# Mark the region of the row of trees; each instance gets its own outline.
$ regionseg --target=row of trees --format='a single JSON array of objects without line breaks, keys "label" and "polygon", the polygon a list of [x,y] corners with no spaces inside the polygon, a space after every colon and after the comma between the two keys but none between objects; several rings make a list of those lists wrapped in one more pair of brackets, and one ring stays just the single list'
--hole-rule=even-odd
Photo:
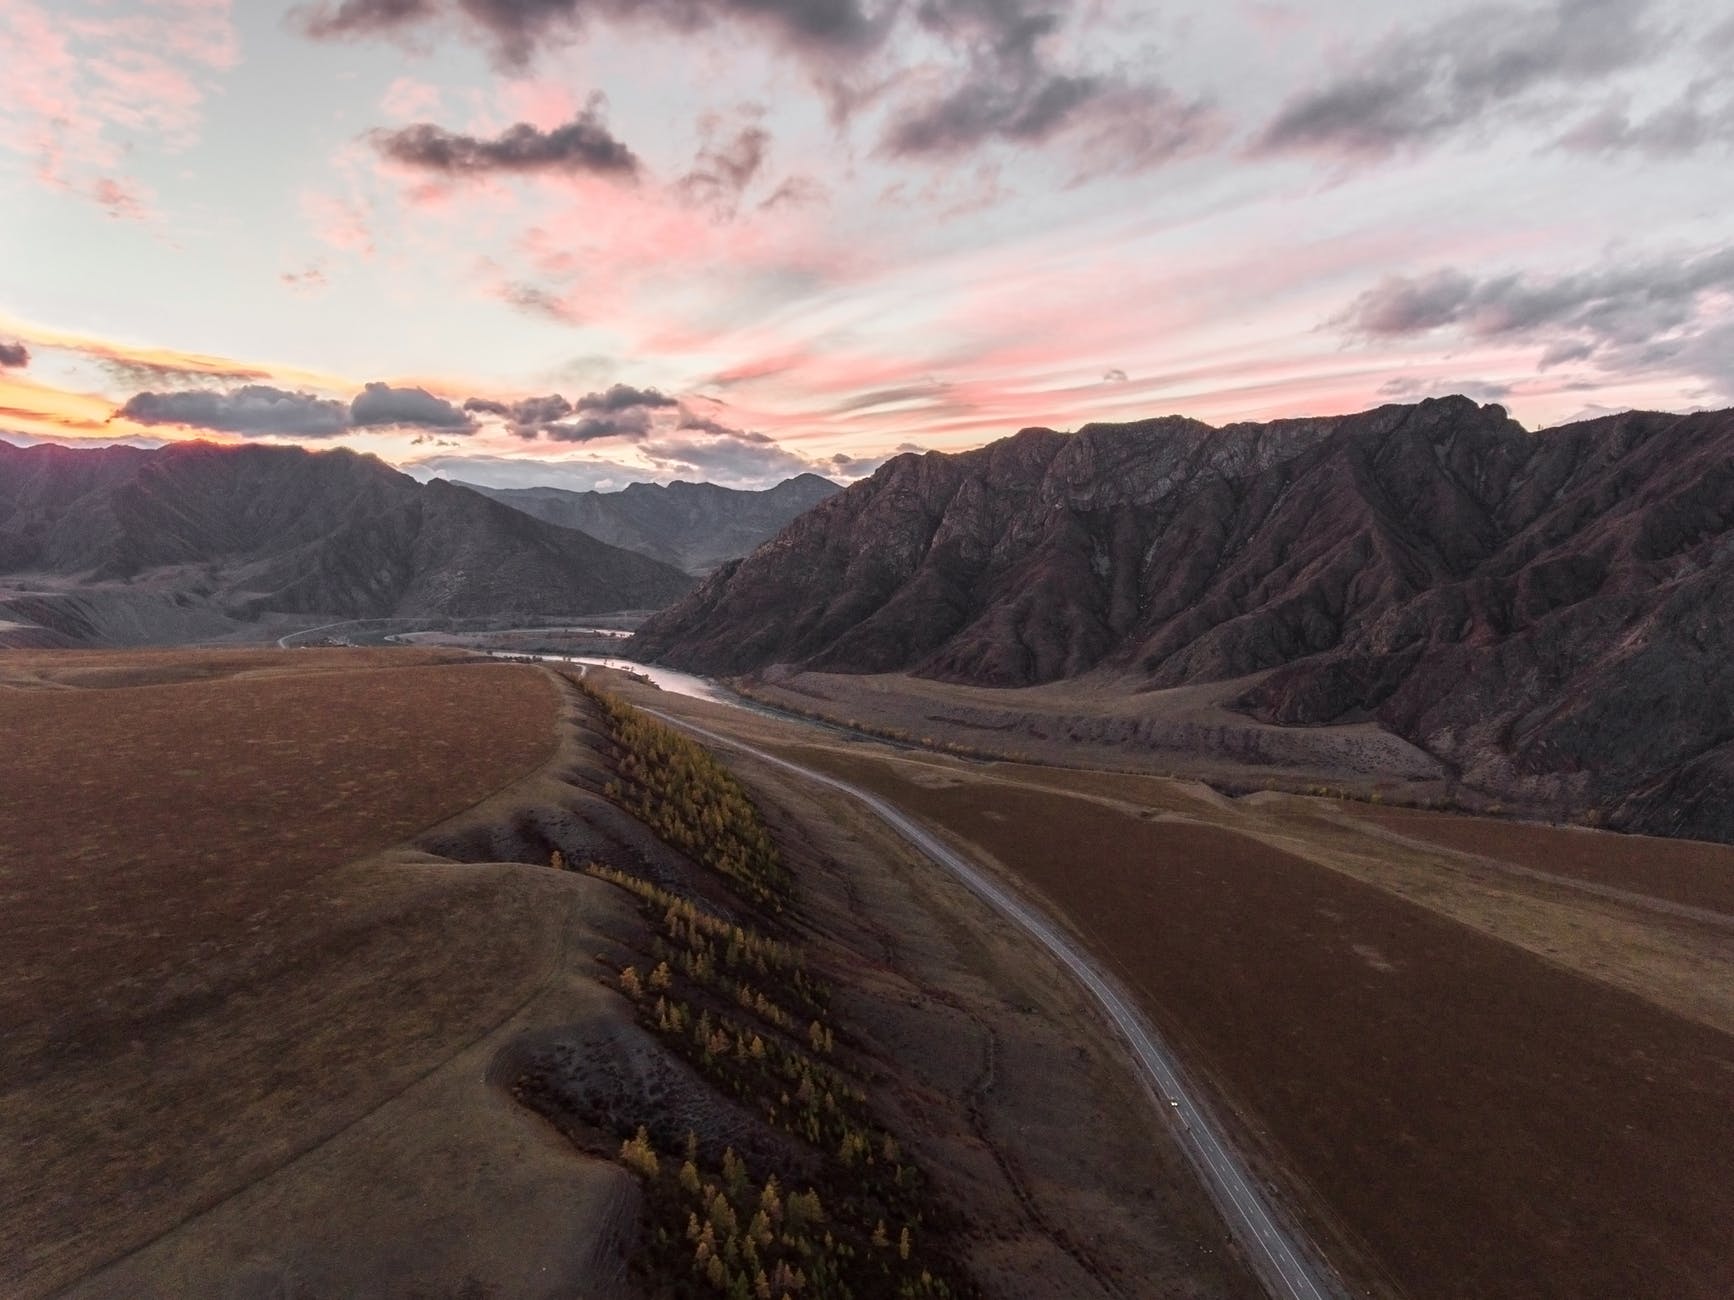
[{"label": "row of trees", "polygon": [[[639,1021],[721,1093],[736,1100],[785,1137],[766,1136],[763,1151],[808,1149],[794,1164],[805,1187],[786,1194],[777,1168],[751,1170],[732,1147],[717,1154],[689,1132],[684,1147],[652,1118],[622,1138],[618,1158],[644,1181],[650,1248],[641,1258],[665,1294],[750,1300],[798,1300],[819,1296],[858,1300],[929,1300],[970,1294],[958,1271],[932,1239],[936,1211],[923,1174],[873,1114],[864,1090],[839,1062],[828,989],[808,973],[800,951],[753,926],[715,914],[691,898],[604,863],[591,862],[584,870],[634,895],[650,928],[648,959],[617,966],[618,987],[633,1002]],[[586,683],[608,735],[618,779],[607,791],[674,847],[721,874],[744,900],[773,917],[793,903],[790,882],[775,845],[745,790],[707,751]]]},{"label": "row of trees", "polygon": [[805,1296],[897,1300],[949,1300],[962,1294],[951,1282],[918,1263],[919,1238],[910,1224],[892,1230],[884,1219],[877,1220],[864,1237],[843,1228],[816,1187],[788,1193],[773,1173],[761,1183],[730,1147],[714,1169],[703,1162],[696,1137],[689,1133],[684,1153],[661,1152],[645,1127],[640,1127],[620,1145],[619,1160],[643,1180],[646,1201],[657,1221],[652,1236],[659,1259],[684,1266],[668,1286],[675,1296],[723,1295],[730,1300],[802,1300]]},{"label": "row of trees", "polygon": [[791,881],[778,849],[744,788],[704,747],[580,679],[578,685],[596,705],[613,748],[613,763],[618,779],[607,784],[605,793],[651,827],[664,841],[725,877],[746,900],[779,913],[790,901]]}]

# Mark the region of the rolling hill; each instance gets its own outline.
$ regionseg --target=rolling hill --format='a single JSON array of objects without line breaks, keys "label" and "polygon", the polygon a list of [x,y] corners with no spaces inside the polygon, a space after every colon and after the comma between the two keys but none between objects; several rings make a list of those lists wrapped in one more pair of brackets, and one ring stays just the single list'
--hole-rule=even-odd
[{"label": "rolling hill", "polygon": [[1092,673],[1121,690],[1248,678],[1237,705],[1260,719],[1301,726],[1374,719],[1437,756],[1477,787],[1570,809],[1599,808],[1621,825],[1664,833],[1732,839],[1734,834],[1734,412],[1616,415],[1529,434],[1498,408],[1455,396],[1339,417],[1214,427],[1179,418],[1087,426],[1072,436],[1034,428],[970,453],[905,455],[806,514],[749,558],[723,567],[682,602],[649,621],[634,641],[638,655],[701,671],[743,673],[783,664],[834,672],[906,671],[943,680],[1014,688]]},{"label": "rolling hill", "polygon": [[0,601],[0,621],[42,629],[58,643],[137,643],[207,637],[266,614],[358,618],[435,616],[566,615],[661,606],[685,593],[692,580],[673,568],[566,528],[554,527],[450,483],[421,484],[367,455],[256,445],[173,444],[153,451],[122,447],[91,450],[0,444],[0,574],[14,575]]}]

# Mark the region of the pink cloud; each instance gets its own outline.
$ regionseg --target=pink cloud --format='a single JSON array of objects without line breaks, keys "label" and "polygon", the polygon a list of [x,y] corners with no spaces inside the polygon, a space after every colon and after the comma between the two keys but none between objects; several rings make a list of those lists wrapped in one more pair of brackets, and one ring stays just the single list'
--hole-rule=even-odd
[{"label": "pink cloud", "polygon": [[311,224],[314,235],[333,249],[371,257],[375,247],[371,226],[363,206],[357,201],[319,192],[303,193],[300,202],[302,211]]},{"label": "pink cloud", "polygon": [[544,81],[511,81],[501,90],[497,110],[472,123],[471,129],[477,131],[497,130],[512,123],[522,121],[544,131],[552,130],[575,118],[586,104],[567,84]]},{"label": "pink cloud", "polygon": [[115,211],[118,192],[130,192],[131,181],[115,175],[129,152],[140,144],[168,151],[184,149],[196,141],[213,76],[234,67],[240,55],[226,0],[155,0],[144,15],[118,16],[104,6],[45,5],[34,0],[0,0],[0,66],[7,69],[7,87],[0,99],[0,117],[7,145],[35,160],[37,179],[55,188],[84,193]]},{"label": "pink cloud", "polygon": [[391,119],[401,122],[426,119],[438,114],[441,104],[441,93],[437,87],[408,76],[395,78],[381,97],[380,108]]},{"label": "pink cloud", "polygon": [[129,220],[146,220],[150,213],[149,205],[137,186],[113,177],[105,177],[97,180],[91,187],[90,196],[114,218]]}]

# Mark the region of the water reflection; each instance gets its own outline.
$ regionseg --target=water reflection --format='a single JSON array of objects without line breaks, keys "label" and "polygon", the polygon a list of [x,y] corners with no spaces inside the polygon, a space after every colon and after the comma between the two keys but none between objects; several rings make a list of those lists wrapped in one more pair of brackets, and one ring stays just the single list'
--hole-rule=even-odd
[{"label": "water reflection", "polygon": [[629,673],[645,678],[662,690],[715,703],[739,705],[739,700],[710,679],[658,666],[615,657],[578,655],[528,654],[505,651],[483,651],[490,656],[520,660],[527,659],[544,662],[602,667]]},{"label": "water reflection", "polygon": [[613,657],[578,656],[572,658],[571,662],[614,669],[639,675],[647,678],[660,689],[673,693],[719,703],[736,703],[735,698],[710,679],[666,668]]}]

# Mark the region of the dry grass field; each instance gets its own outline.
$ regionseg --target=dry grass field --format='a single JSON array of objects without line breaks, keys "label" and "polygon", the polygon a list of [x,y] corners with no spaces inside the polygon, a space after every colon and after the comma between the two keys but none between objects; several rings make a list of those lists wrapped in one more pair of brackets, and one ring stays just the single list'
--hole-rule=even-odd
[{"label": "dry grass field", "polygon": [[1734,1220],[1734,1115],[1727,1104],[1734,1075],[1734,1038],[1469,928],[1431,910],[1217,824],[1141,815],[1068,795],[965,780],[909,779],[907,766],[831,755],[825,764],[957,834],[1042,895],[1108,960],[1195,1065],[1228,1097],[1274,1167],[1301,1173],[1301,1194],[1371,1267],[1413,1297],[1727,1296],[1734,1287],[1734,1251],[1725,1228]]},{"label": "dry grass field", "polygon": [[1602,833],[1417,810],[1344,804],[1342,814],[1371,822],[1397,834],[1546,873],[1734,915],[1734,845]]},{"label": "dry grass field", "polygon": [[[526,1067],[544,1059],[573,1062],[581,1109],[602,1098],[642,1122],[694,1124],[729,1141],[738,1108],[637,1026],[617,972],[659,934],[627,891],[578,871],[550,870],[551,851],[717,892],[714,882],[606,795],[605,745],[574,692],[541,670],[410,650],[0,656],[0,722],[28,741],[0,755],[0,844],[0,949],[20,955],[0,1001],[0,1295],[98,1300],[344,1296],[626,1298],[643,1293],[629,1261],[642,1240],[640,1182],[615,1161],[620,1134],[566,1134],[513,1099]],[[1020,1300],[1130,1300],[1156,1286],[1208,1300],[1239,1300],[1257,1290],[1104,1028],[1091,1022],[1077,991],[1046,969],[966,891],[940,883],[860,810],[758,773],[750,788],[800,883],[796,913],[781,922],[833,990],[839,1054],[964,1225],[944,1253],[965,1261],[986,1294]]]},{"label": "dry grass field", "polygon": [[1197,783],[1015,763],[978,763],[821,738],[790,725],[666,698],[663,702],[877,791],[940,829],[1040,898],[1110,964],[1230,1111],[1241,1140],[1290,1197],[1350,1276],[1372,1290],[1412,1297],[1721,1297],[1734,1293],[1734,1107],[1734,930],[1725,911],[1731,856],[1723,848],[1271,795],[1230,800]]},{"label": "dry grass field", "polygon": [[46,1030],[65,1047],[87,1048],[106,1033],[104,1022],[126,1026],[173,999],[193,951],[207,964],[227,948],[239,954],[280,908],[310,905],[325,873],[466,808],[538,767],[553,752],[552,691],[542,674],[513,667],[433,662],[357,664],[344,652],[299,651],[260,662],[257,655],[102,657],[49,672],[67,689],[0,689],[0,732],[17,740],[0,752],[1,913],[20,976],[0,989],[0,1033],[30,1051]]},{"label": "dry grass field", "polygon": [[357,1119],[502,1017],[545,975],[560,919],[534,889],[445,871],[365,865],[369,855],[466,809],[539,768],[555,751],[556,694],[544,673],[523,666],[461,663],[440,655],[305,651],[0,656],[0,914],[0,947],[9,958],[0,1004],[0,1295],[48,1293],[159,1236]]}]

